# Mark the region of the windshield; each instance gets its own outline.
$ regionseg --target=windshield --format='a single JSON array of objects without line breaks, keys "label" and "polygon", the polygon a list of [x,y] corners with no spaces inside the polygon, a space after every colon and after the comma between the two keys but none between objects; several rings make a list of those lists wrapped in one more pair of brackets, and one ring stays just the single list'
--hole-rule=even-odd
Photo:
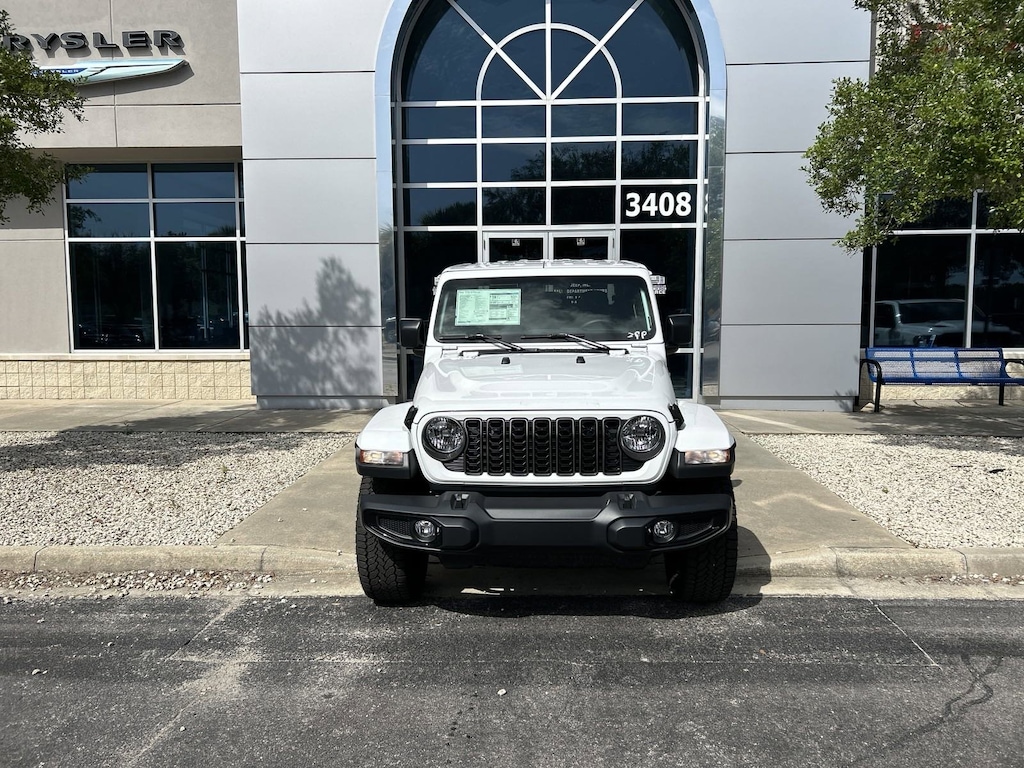
[{"label": "windshield", "polygon": [[654,310],[645,280],[634,276],[556,276],[538,275],[529,277],[481,278],[450,280],[444,284],[439,299],[434,331],[435,337],[453,339],[482,334],[514,342],[522,341],[524,337],[566,333],[601,341],[643,340],[652,337],[655,331]]}]

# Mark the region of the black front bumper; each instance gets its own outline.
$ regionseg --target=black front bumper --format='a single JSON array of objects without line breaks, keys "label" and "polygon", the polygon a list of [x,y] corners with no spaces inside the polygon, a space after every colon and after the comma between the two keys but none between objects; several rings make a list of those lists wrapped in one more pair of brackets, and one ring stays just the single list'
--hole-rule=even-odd
[{"label": "black front bumper", "polygon": [[[434,494],[414,495],[373,494],[359,497],[359,513],[366,529],[382,539],[397,546],[429,552],[454,562],[485,563],[504,561],[512,550],[561,550],[588,551],[618,559],[643,563],[654,553],[679,550],[697,545],[723,534],[733,522],[734,508],[732,497],[724,493],[682,495],[652,494],[636,491],[614,491],[590,495],[552,496],[503,495],[474,491],[447,491]],[[676,536],[668,543],[655,543],[651,528],[657,520],[671,520],[676,526]],[[429,543],[415,538],[414,522],[427,519],[439,527],[439,537]]]}]

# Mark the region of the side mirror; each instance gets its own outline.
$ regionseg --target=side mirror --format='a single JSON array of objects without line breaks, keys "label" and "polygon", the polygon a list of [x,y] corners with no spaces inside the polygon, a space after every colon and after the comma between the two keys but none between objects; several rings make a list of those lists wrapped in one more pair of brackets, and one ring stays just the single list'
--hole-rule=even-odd
[{"label": "side mirror", "polygon": [[403,318],[399,320],[399,342],[402,347],[413,349],[422,349],[425,345],[425,330],[422,319],[418,318]]},{"label": "side mirror", "polygon": [[687,347],[691,346],[693,339],[693,317],[689,314],[675,314],[667,316],[667,325],[665,330],[666,340],[666,345],[674,347]]}]

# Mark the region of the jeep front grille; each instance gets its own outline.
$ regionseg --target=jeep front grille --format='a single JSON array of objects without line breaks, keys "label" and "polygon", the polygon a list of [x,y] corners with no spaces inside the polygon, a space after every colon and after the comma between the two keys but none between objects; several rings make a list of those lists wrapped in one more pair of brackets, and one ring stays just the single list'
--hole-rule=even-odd
[{"label": "jeep front grille", "polygon": [[467,419],[463,421],[467,436],[467,445],[461,456],[443,464],[448,470],[473,475],[595,476],[599,474],[615,475],[640,469],[644,463],[627,457],[622,451],[618,439],[623,420],[618,417],[603,418]]}]

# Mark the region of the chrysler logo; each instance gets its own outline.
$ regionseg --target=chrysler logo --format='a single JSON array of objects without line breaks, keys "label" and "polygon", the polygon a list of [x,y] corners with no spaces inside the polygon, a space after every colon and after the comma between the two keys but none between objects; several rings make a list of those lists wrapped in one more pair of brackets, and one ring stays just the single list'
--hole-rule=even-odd
[{"label": "chrysler logo", "polygon": [[141,58],[137,59],[112,59],[83,61],[61,65],[39,67],[38,69],[45,72],[54,72],[60,75],[62,79],[68,80],[80,85],[116,81],[147,76],[171,71],[183,65],[186,60],[182,58]]}]

